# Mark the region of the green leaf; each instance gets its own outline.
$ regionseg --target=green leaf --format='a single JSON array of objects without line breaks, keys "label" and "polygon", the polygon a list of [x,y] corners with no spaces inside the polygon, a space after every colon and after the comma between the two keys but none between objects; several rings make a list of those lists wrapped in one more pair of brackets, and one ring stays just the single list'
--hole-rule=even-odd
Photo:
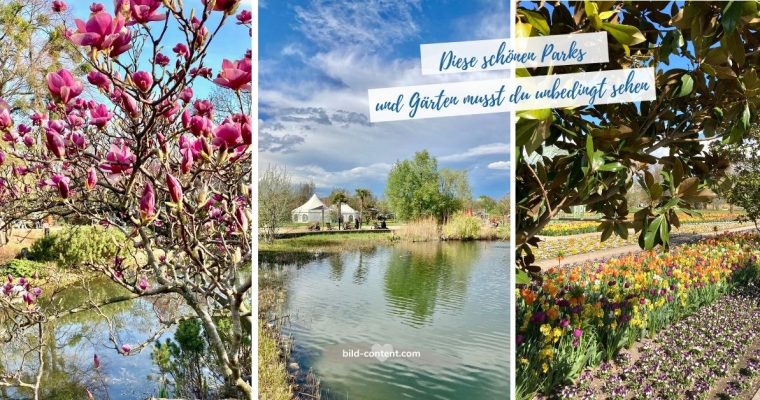
[{"label": "green leaf", "polygon": [[535,120],[546,120],[552,117],[552,109],[546,108],[547,109],[542,109],[526,110],[517,112],[517,116],[528,119]]},{"label": "green leaf", "polygon": [[681,76],[680,83],[678,89],[675,93],[675,97],[682,97],[690,95],[692,93],[694,84],[693,78],[689,74],[685,74]]},{"label": "green leaf", "polygon": [[728,34],[732,33],[735,30],[737,22],[740,20],[742,13],[743,7],[740,1],[729,1],[725,7],[724,7],[721,19],[721,24],[723,27],[724,31]]},{"label": "green leaf", "polygon": [[636,27],[629,25],[609,23],[610,22],[603,22],[601,28],[609,33],[620,43],[626,45],[634,45],[646,41],[645,36]]},{"label": "green leaf", "polygon": [[617,172],[618,171],[623,170],[626,168],[624,165],[619,162],[611,162],[613,163],[608,163],[603,165],[598,168],[599,171],[613,172]]},{"label": "green leaf", "polygon": [[529,24],[540,33],[543,35],[550,35],[550,29],[548,24],[544,16],[537,12],[529,10],[523,9],[518,9],[518,14],[524,16]]},{"label": "green leaf", "polygon": [[655,241],[656,237],[664,218],[662,215],[659,215],[651,222],[647,228],[644,242],[646,250],[651,250],[654,246]]},{"label": "green leaf", "polygon": [[521,270],[517,270],[516,273],[516,284],[529,284],[530,282],[530,277],[525,271]]}]

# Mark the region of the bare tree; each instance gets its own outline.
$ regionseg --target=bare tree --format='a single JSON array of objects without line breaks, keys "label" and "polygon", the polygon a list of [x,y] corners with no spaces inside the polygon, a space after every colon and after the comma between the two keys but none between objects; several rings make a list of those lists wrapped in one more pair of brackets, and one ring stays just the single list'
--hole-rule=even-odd
[{"label": "bare tree", "polygon": [[269,164],[265,172],[259,177],[259,200],[258,211],[260,224],[263,228],[263,236],[264,240],[270,243],[274,240],[278,229],[285,220],[289,219],[290,206],[294,194],[290,176],[285,168]]}]

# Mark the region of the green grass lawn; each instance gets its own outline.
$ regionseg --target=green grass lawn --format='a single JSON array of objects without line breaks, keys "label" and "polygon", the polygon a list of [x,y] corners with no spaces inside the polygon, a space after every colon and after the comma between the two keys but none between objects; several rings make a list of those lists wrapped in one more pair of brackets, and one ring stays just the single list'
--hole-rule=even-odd
[{"label": "green grass lawn", "polygon": [[259,251],[274,252],[315,251],[333,251],[338,252],[342,251],[375,246],[382,243],[390,243],[392,234],[388,232],[356,233],[345,232],[347,233],[339,233],[307,235],[293,238],[277,239],[272,243],[259,242]]}]

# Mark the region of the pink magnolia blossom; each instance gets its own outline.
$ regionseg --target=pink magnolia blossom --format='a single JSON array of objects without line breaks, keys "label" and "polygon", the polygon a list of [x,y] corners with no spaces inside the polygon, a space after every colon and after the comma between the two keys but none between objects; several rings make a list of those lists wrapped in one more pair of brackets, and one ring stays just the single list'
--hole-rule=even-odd
[{"label": "pink magnolia blossom", "polygon": [[176,178],[170,174],[166,174],[166,181],[170,197],[175,204],[181,205],[182,203],[183,193],[182,186]]},{"label": "pink magnolia blossom", "polygon": [[130,345],[128,344],[123,344],[121,347],[121,351],[126,354],[128,354],[130,353],[132,349]]},{"label": "pink magnolia blossom", "polygon": [[239,22],[236,24],[242,25],[246,25],[252,23],[252,14],[250,11],[246,10],[242,10],[241,12],[237,14],[236,18]]},{"label": "pink magnolia blossom", "polygon": [[87,174],[85,182],[85,188],[88,190],[92,190],[96,187],[97,181],[97,174],[95,168],[91,167],[87,170]]},{"label": "pink magnolia blossom", "polygon": [[196,115],[204,116],[210,118],[213,116],[214,105],[211,101],[203,99],[205,100],[196,100],[193,105],[195,110]]},{"label": "pink magnolia blossom", "polygon": [[209,79],[211,79],[213,73],[210,67],[203,67],[199,68],[195,67],[197,68],[192,68],[189,72],[192,77],[195,77],[200,76]]},{"label": "pink magnolia blossom", "polygon": [[[213,4],[212,11],[223,11],[227,13],[232,13],[236,9],[239,4],[240,0],[216,0]],[[205,7],[210,1],[208,0],[201,0]]]},{"label": "pink magnolia blossom", "polygon": [[136,86],[140,91],[144,92],[148,92],[151,87],[153,83],[153,78],[151,74],[145,71],[138,71],[133,73],[131,77]]},{"label": "pink magnolia blossom", "polygon": [[138,284],[138,288],[140,291],[144,291],[148,289],[149,285],[147,278],[143,276],[144,277],[140,277]]},{"label": "pink magnolia blossom", "polygon": [[63,12],[67,10],[67,5],[64,1],[60,0],[54,0],[52,3],[52,9],[53,11],[58,13]]},{"label": "pink magnolia blossom", "polygon": [[182,56],[186,58],[189,56],[189,51],[186,45],[181,43],[179,43],[172,48],[173,52],[179,56]]},{"label": "pink magnolia blossom", "polygon": [[107,75],[104,74],[94,70],[87,74],[87,79],[89,83],[96,86],[107,93],[110,91],[110,81]]},{"label": "pink magnolia blossom", "polygon": [[20,136],[23,136],[30,132],[31,132],[32,128],[24,124],[19,124],[17,128],[18,132]]},{"label": "pink magnolia blossom", "polygon": [[33,136],[29,135],[26,136],[25,135],[22,141],[28,147],[33,147],[35,143],[35,139]]},{"label": "pink magnolia blossom", "polygon": [[128,174],[132,172],[132,166],[136,158],[136,157],[126,145],[122,143],[120,146],[116,144],[112,144],[110,150],[106,156],[106,163],[101,165],[101,169],[112,174],[117,174],[124,173]]},{"label": "pink magnolia blossom", "polygon": [[110,121],[113,116],[113,113],[109,111],[105,104],[100,104],[90,111],[90,124],[99,128],[103,128]]},{"label": "pink magnolia blossom", "polygon": [[235,219],[241,232],[247,232],[248,230],[248,219],[243,208],[244,207],[237,207],[236,211],[235,212]]},{"label": "pink magnolia blossom", "polygon": [[123,53],[131,48],[131,31],[125,27],[125,21],[123,16],[119,15],[114,19],[110,14],[104,11],[100,11],[91,15],[89,19],[86,23],[80,19],[74,20],[78,30],[70,34],[70,40],[75,44],[82,46],[90,46],[98,50],[105,50],[110,49],[109,53],[111,57],[115,57]]},{"label": "pink magnolia blossom", "polygon": [[184,175],[189,172],[193,165],[194,158],[192,153],[192,149],[188,148],[180,149],[180,153],[182,154],[182,158],[180,166],[181,167],[181,171]]},{"label": "pink magnolia blossom", "polygon": [[5,163],[6,157],[4,152],[0,150],[0,166],[1,166]]},{"label": "pink magnolia blossom", "polygon": [[163,54],[159,52],[154,58],[154,62],[158,65],[164,67],[168,65],[170,61],[168,57]]},{"label": "pink magnolia blossom", "polygon": [[192,133],[197,136],[210,135],[213,129],[213,125],[212,121],[208,118],[200,115],[195,115],[190,119],[189,124],[189,128]]},{"label": "pink magnolia blossom", "polygon": [[47,115],[43,113],[36,112],[29,118],[32,120],[32,124],[36,126],[40,126],[42,122],[46,119],[47,119]]},{"label": "pink magnolia blossom", "polygon": [[90,9],[91,13],[97,13],[103,11],[105,7],[104,6],[103,4],[99,3],[94,3],[90,5]]},{"label": "pink magnolia blossom", "polygon": [[13,126],[13,121],[11,117],[10,112],[8,108],[2,108],[0,111],[0,129],[3,130],[7,130]]},{"label": "pink magnolia blossom", "polygon": [[136,118],[140,115],[140,111],[137,104],[136,100],[126,92],[122,92],[121,96],[121,100],[122,104],[128,113],[132,118]]},{"label": "pink magnolia blossom", "polygon": [[47,76],[47,84],[49,90],[53,96],[60,100],[65,104],[82,93],[83,89],[82,83],[73,76],[70,72],[65,69],[62,69],[55,73],[49,73]]},{"label": "pink magnolia blossom", "polygon": [[161,21],[165,19],[166,15],[156,11],[162,4],[162,0],[129,0],[128,2],[130,13],[132,20],[129,24],[138,23],[143,24],[155,21]]},{"label": "pink magnolia blossom", "polygon": [[155,194],[152,186],[150,182],[146,182],[144,187],[142,196],[139,203],[140,214],[142,222],[145,223],[151,220],[155,215]]},{"label": "pink magnolia blossom", "polygon": [[164,110],[161,115],[165,118],[170,119],[178,112],[180,107],[179,106],[176,101],[170,103],[168,99],[161,103],[161,109]]},{"label": "pink magnolia blossom", "polygon": [[233,149],[243,144],[243,139],[241,133],[240,125],[229,122],[221,125],[215,129],[212,144],[218,148],[223,149],[221,150]]},{"label": "pink magnolia blossom", "polygon": [[21,140],[21,137],[15,133],[8,131],[10,132],[5,132],[3,135],[3,140],[11,144],[12,146],[20,140]]},{"label": "pink magnolia blossom", "polygon": [[74,146],[75,147],[79,149],[83,149],[86,147],[87,143],[85,136],[79,132],[75,132],[70,135],[69,139],[70,141]]},{"label": "pink magnolia blossom", "polygon": [[232,116],[232,121],[241,124],[241,133],[242,139],[244,144],[248,145],[252,145],[252,137],[251,116],[244,114],[236,114]]},{"label": "pink magnolia blossom", "polygon": [[252,65],[250,59],[244,58],[237,61],[230,61],[224,58],[222,65],[222,69],[214,81],[217,85],[234,90],[248,90],[251,88],[252,74]]},{"label": "pink magnolia blossom", "polygon": [[52,129],[46,129],[45,133],[46,135],[46,146],[49,151],[58,158],[60,159],[64,158],[65,154],[65,145],[64,141],[62,137],[59,133]]},{"label": "pink magnolia blossom", "polygon": [[52,186],[57,188],[61,197],[65,199],[69,197],[70,193],[69,182],[69,178],[59,174],[55,174],[49,179],[45,181],[45,184]]},{"label": "pink magnolia blossom", "polygon": [[180,93],[179,98],[186,104],[190,102],[192,100],[193,96],[193,92],[192,88],[188,86],[183,89]]}]

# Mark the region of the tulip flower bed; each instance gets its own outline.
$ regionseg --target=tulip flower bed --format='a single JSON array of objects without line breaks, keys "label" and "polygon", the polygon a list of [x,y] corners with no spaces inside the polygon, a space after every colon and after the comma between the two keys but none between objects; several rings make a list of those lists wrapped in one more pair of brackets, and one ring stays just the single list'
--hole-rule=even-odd
[{"label": "tulip flower bed", "polygon": [[760,338],[760,270],[758,263],[760,237],[752,234],[729,234],[695,244],[681,246],[666,254],[644,253],[563,269],[553,269],[544,274],[542,281],[519,288],[517,292],[517,398],[531,398],[537,395],[574,398],[704,398],[709,393],[730,398],[757,390]]},{"label": "tulip flower bed", "polygon": [[[564,257],[577,254],[582,254],[609,249],[638,244],[638,237],[630,233],[628,238],[624,239],[614,236],[603,242],[599,242],[599,235],[590,235],[574,237],[553,239],[545,240],[539,243],[539,247],[533,250],[537,260],[548,259],[554,259],[561,255]],[[734,221],[729,222],[715,223],[696,223],[684,224],[680,228],[673,231],[673,235],[684,234],[707,233],[717,231],[721,232],[745,226],[749,227],[751,225],[741,223]]]},{"label": "tulip flower bed", "polygon": [[[541,230],[539,236],[566,236],[597,232],[599,221],[568,221],[564,221],[554,221]],[[725,229],[725,226],[732,225],[737,225],[737,218],[740,216],[736,214],[720,213],[706,213],[701,216],[690,216],[683,214],[679,216],[679,220],[683,226],[678,230],[682,231],[689,226],[694,225],[711,226],[718,226]]]}]

